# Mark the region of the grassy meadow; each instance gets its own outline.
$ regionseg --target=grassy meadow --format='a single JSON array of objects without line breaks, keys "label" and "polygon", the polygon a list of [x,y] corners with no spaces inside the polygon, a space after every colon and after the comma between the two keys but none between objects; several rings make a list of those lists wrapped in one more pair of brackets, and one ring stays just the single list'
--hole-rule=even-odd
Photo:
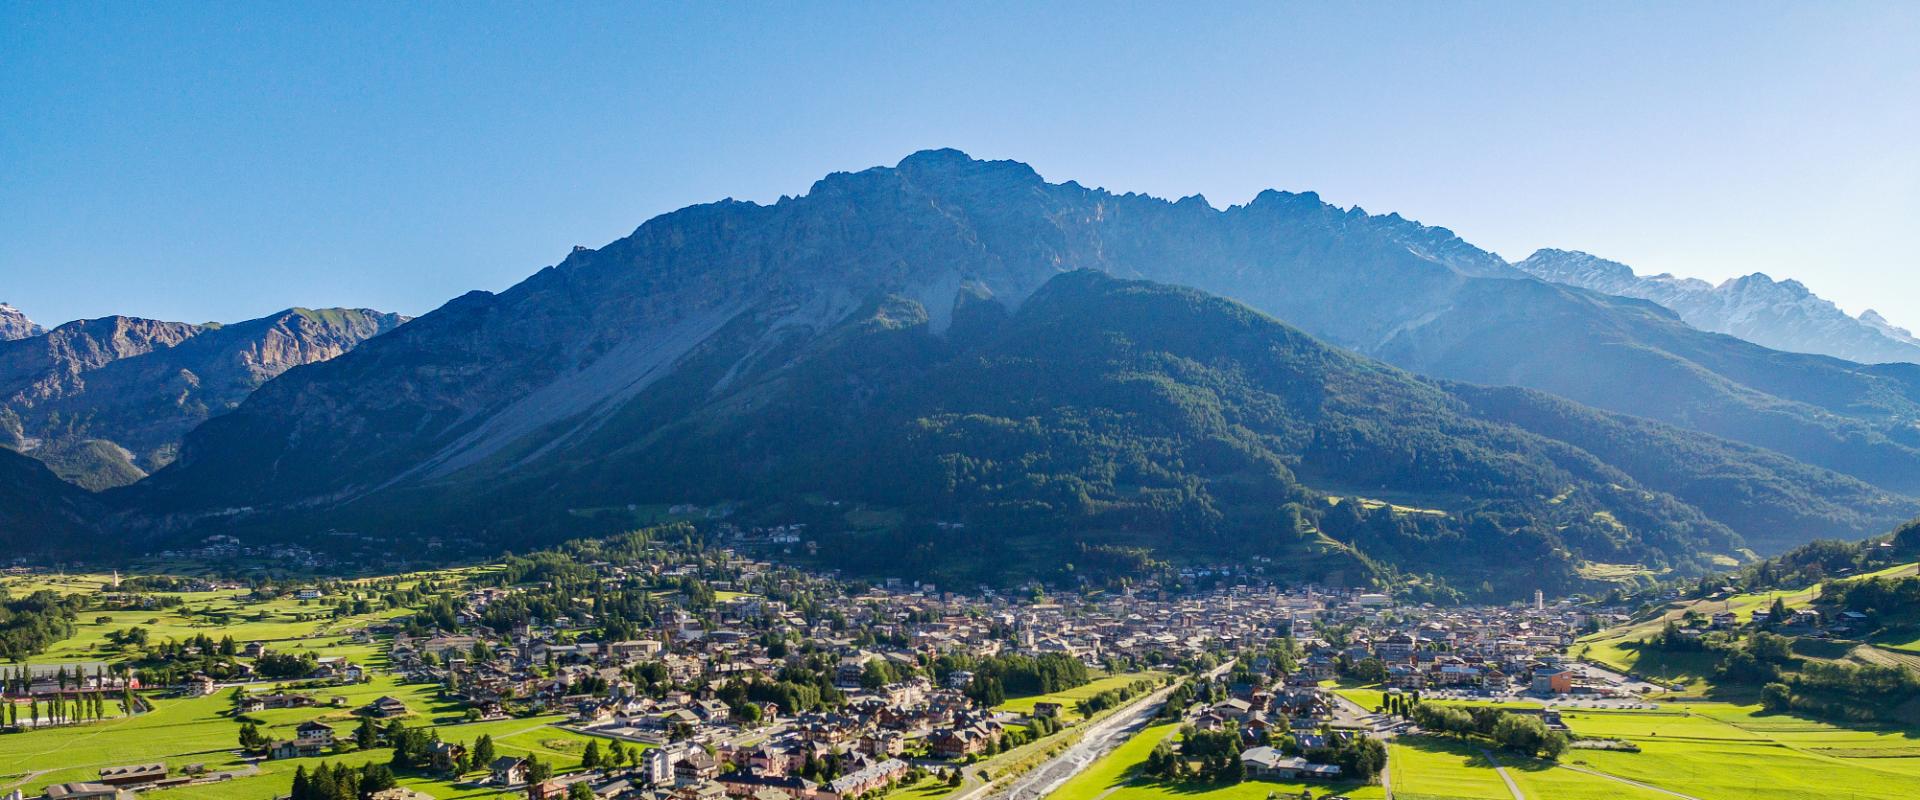
[{"label": "grassy meadow", "polygon": [[[371,669],[373,678],[365,683],[299,691],[316,696],[319,707],[265,710],[246,716],[270,739],[289,739],[299,725],[315,719],[333,726],[342,740],[350,740],[359,720],[351,711],[385,695],[401,699],[412,713],[403,720],[409,727],[433,727],[442,740],[470,743],[487,733],[502,755],[535,755],[563,770],[577,765],[589,737],[556,726],[565,719],[557,715],[467,723],[460,705],[440,699],[437,685],[404,683],[386,671],[385,641],[356,641],[346,633],[411,611],[398,609],[334,620],[329,605],[286,598],[257,602],[243,599],[244,591],[157,594],[180,598],[182,605],[163,609],[84,612],[76,622],[75,634],[31,661],[34,665],[114,660],[125,657],[107,641],[109,632],[139,626],[147,629],[152,643],[203,635],[262,642],[275,652],[344,657]],[[0,795],[19,788],[32,798],[50,784],[97,780],[100,768],[161,761],[176,770],[192,765],[245,774],[233,780],[150,793],[150,797],[201,800],[263,800],[288,791],[295,768],[328,762],[355,765],[392,758],[389,748],[277,761],[244,758],[237,746],[242,719],[234,717],[234,689],[223,689],[208,697],[176,698],[159,691],[144,694],[153,710],[135,716],[0,736]],[[0,580],[15,595],[46,589],[67,594],[110,591],[111,575],[12,575]],[[463,786],[434,776],[403,775],[401,784],[441,799],[499,797],[497,790]],[[442,580],[467,576],[473,569],[418,574],[417,578]],[[246,687],[253,694],[274,692],[280,684],[261,682]]]},{"label": "grassy meadow", "polygon": [[1054,702],[1063,704],[1062,718],[1068,721],[1078,720],[1082,716],[1075,707],[1076,703],[1108,690],[1122,688],[1136,681],[1149,680],[1158,683],[1166,676],[1164,672],[1147,671],[1099,677],[1082,686],[1054,693],[1009,699],[995,709],[1029,715],[1039,702]]},{"label": "grassy meadow", "polygon": [[[1576,748],[1569,751],[1555,764],[1496,751],[1495,755],[1528,800],[1653,800],[1674,795],[1632,785],[1629,781],[1705,800],[1752,797],[1761,800],[1839,796],[1866,800],[1914,797],[1913,784],[1920,779],[1920,729],[1867,726],[1849,727],[1793,715],[1766,712],[1756,705],[1685,698],[1650,709],[1561,708],[1562,718],[1577,738],[1629,741],[1639,752]],[[1477,746],[1439,737],[1402,737],[1391,744],[1389,762],[1395,796],[1404,800],[1506,800],[1512,796]],[[1338,688],[1340,694],[1370,709],[1378,705],[1382,693],[1374,687]],[[1427,700],[1448,705],[1489,705],[1485,703]],[[1526,700],[1493,705],[1538,706]]]}]

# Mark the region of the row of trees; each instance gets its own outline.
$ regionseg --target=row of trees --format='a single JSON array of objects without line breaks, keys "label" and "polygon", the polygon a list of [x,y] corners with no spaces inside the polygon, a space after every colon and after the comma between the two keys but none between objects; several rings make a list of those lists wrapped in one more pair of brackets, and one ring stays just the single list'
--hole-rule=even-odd
[{"label": "row of trees", "polygon": [[1055,693],[1087,684],[1091,679],[1085,664],[1078,659],[1062,654],[1049,653],[1036,656],[1013,654],[981,659],[971,659],[963,657],[943,657],[934,663],[934,675],[943,681],[950,672],[965,670],[973,672],[974,678],[968,693],[977,702],[987,706],[999,705],[1007,698]]},{"label": "row of trees", "polygon": [[356,769],[350,766],[322,763],[310,774],[304,765],[296,767],[288,800],[363,800],[377,792],[397,786],[397,778],[387,765],[369,763]]},{"label": "row of trees", "polygon": [[[27,665],[17,665],[12,671],[0,671],[0,694],[24,695],[28,694],[35,677]],[[80,667],[76,666],[71,670],[62,665],[57,668],[54,677],[56,686],[61,690],[84,688],[88,677]],[[96,685],[104,685],[106,671],[96,665],[92,677]]]},{"label": "row of trees", "polygon": [[1142,693],[1153,690],[1152,681],[1138,680],[1117,688],[1102,691],[1077,702],[1076,709],[1083,717],[1091,716],[1101,711],[1121,705]]},{"label": "row of trees", "polygon": [[1529,756],[1557,759],[1569,748],[1570,741],[1565,733],[1550,729],[1540,717],[1513,713],[1497,708],[1484,706],[1467,708],[1422,704],[1412,706],[1410,718],[1423,729],[1431,733],[1451,735],[1463,738],[1478,737],[1489,739],[1502,748]]},{"label": "row of trees", "polygon": [[4,722],[10,727],[19,727],[23,716],[29,725],[36,727],[48,724],[57,725],[102,720],[110,716],[104,692],[86,692],[45,698],[35,697],[25,703],[6,701],[0,705],[0,714],[4,714]]}]

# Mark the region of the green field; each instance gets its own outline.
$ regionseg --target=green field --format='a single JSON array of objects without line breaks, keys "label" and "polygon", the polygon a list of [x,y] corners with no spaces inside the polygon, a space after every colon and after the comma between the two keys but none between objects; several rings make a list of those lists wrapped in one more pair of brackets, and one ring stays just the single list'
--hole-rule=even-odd
[{"label": "green field", "polygon": [[1265,800],[1271,792],[1287,798],[1297,798],[1304,789],[1317,798],[1340,794],[1360,800],[1385,797],[1380,787],[1366,787],[1351,783],[1247,782],[1235,785],[1212,786],[1188,783],[1170,784],[1138,778],[1134,771],[1160,741],[1175,734],[1180,726],[1167,724],[1149,727],[1060,787],[1046,800],[1171,800],[1175,798],[1192,798],[1196,800]]},{"label": "green field", "polygon": [[1642,748],[1640,753],[1588,750],[1569,751],[1567,761],[1677,792],[1703,797],[1797,798],[1827,796],[1836,787],[1844,787],[1849,798],[1893,798],[1913,796],[1910,786],[1920,774],[1920,731],[1885,729],[1853,729],[1788,715],[1765,714],[1758,707],[1720,703],[1685,703],[1654,711],[1583,710],[1566,714],[1564,719],[1575,732],[1590,737],[1625,739]]},{"label": "green field", "polygon": [[[1783,714],[1766,714],[1758,706],[1721,702],[1671,702],[1657,709],[1562,709],[1563,719],[1579,738],[1626,740],[1641,748],[1641,753],[1584,749],[1568,750],[1558,766],[1505,753],[1496,754],[1527,798],[1601,800],[1671,797],[1566,767],[1579,767],[1701,798],[1778,798],[1830,796],[1819,793],[1843,785],[1849,798],[1914,797],[1910,782],[1920,778],[1920,730],[1879,727],[1849,727]],[[1410,737],[1395,741],[1389,752],[1396,797],[1412,800],[1438,798],[1504,800],[1511,795],[1477,747],[1449,739]],[[1382,693],[1372,687],[1337,689],[1339,693],[1372,709]],[[1477,705],[1471,702],[1430,701],[1450,705]]]},{"label": "green field", "polygon": [[1501,761],[1524,795],[1528,800],[1673,800],[1671,795],[1539,761],[1509,758],[1502,754]]},{"label": "green field", "polygon": [[[135,627],[146,628],[150,641],[183,640],[202,635],[217,638],[230,636],[240,643],[260,641],[279,651],[315,650],[323,655],[345,654],[326,651],[320,641],[341,632],[404,615],[408,610],[396,609],[333,620],[331,607],[316,601],[305,602],[289,597],[260,602],[243,601],[238,591],[188,593],[162,593],[158,596],[180,598],[183,606],[149,610],[88,611],[76,619],[74,636],[59,642],[32,662],[46,664],[115,659],[118,655],[107,640],[108,633]],[[109,575],[15,577],[0,582],[16,596],[45,588],[67,594],[100,592],[110,581]]]},{"label": "green field", "polygon": [[[244,763],[235,749],[240,722],[229,716],[234,703],[229,690],[199,699],[153,699],[154,711],[135,717],[0,737],[0,775],[16,777],[0,781],[2,787],[24,779],[23,788],[35,793],[49,783],[96,779],[101,767],[160,760],[176,768],[199,763],[216,770],[236,768]],[[436,700],[437,687],[418,684],[399,684],[393,676],[381,676],[368,683],[327,689],[314,693],[323,700],[338,695],[347,699],[347,708],[274,709],[250,715],[270,738],[291,738],[293,729],[305,721],[320,720],[332,725],[346,738],[357,721],[349,711],[382,695],[403,699],[415,713],[408,725],[433,725],[444,740],[469,742],[490,733],[502,753],[532,752],[558,764],[575,763],[586,737],[554,727],[560,716],[460,724],[456,706]],[[390,757],[387,749],[322,758],[261,762],[262,774],[220,785],[192,787],[192,797],[264,798],[277,791],[285,792],[294,766],[331,760],[354,763]],[[452,794],[453,786],[441,782],[419,781],[421,790],[440,796],[484,796]],[[271,691],[270,685],[259,685],[254,692]]]},{"label": "green field", "polygon": [[916,783],[902,783],[891,788],[881,796],[881,800],[938,800],[959,791],[959,787],[950,787],[943,781],[935,777],[928,777]]},{"label": "green field", "polygon": [[1657,576],[1655,572],[1643,565],[1588,562],[1578,567],[1578,573],[1583,577],[1591,580],[1614,581],[1631,581],[1636,578]]},{"label": "green field", "polygon": [[1460,741],[1427,737],[1405,737],[1395,741],[1390,748],[1388,761],[1396,798],[1456,798],[1460,800],[1510,800],[1511,794],[1479,748]]},{"label": "green field", "polygon": [[[229,715],[233,702],[228,691],[207,697],[188,699],[156,699],[154,711],[134,717],[0,737],[0,777],[0,788],[18,784],[32,795],[52,783],[97,779],[100,767],[162,761],[176,769],[191,764],[204,764],[214,770],[235,769],[244,763],[237,751],[238,722]],[[386,693],[402,698],[418,713],[408,724],[433,724],[443,740],[471,742],[483,734],[492,735],[500,752],[507,754],[535,753],[559,766],[574,765],[587,737],[552,726],[564,718],[555,716],[463,724],[436,715],[451,708],[430,699],[432,686],[397,686],[387,677],[368,684],[320,693],[345,695],[356,705]],[[312,759],[259,762],[262,774],[216,785],[195,786],[173,792],[171,796],[259,800],[288,790],[294,767],[330,761],[358,764],[370,759],[387,760],[392,751],[383,749]],[[354,720],[339,708],[276,709],[252,715],[271,738],[290,738],[295,725],[317,718],[335,726],[343,738],[350,737]],[[417,779],[409,785],[439,797],[492,796],[488,793],[464,794],[445,781]]]},{"label": "green field", "polygon": [[[238,591],[163,594],[182,599],[183,606],[157,610],[84,612],[76,622],[76,634],[32,660],[35,665],[121,658],[107,642],[107,633],[136,625],[147,629],[152,643],[203,635],[264,642],[274,651],[344,657],[375,670],[370,682],[307,691],[322,703],[314,708],[266,710],[249,716],[271,740],[291,738],[297,725],[314,719],[333,725],[342,739],[349,739],[358,720],[351,711],[381,696],[397,696],[411,709],[406,725],[434,727],[443,740],[471,743],[484,733],[492,736],[501,754],[534,754],[562,769],[575,766],[589,737],[554,726],[565,719],[559,715],[463,724],[463,707],[440,699],[437,685],[405,684],[386,672],[385,643],[353,641],[345,632],[407,613],[405,608],[335,620],[326,604],[285,598],[262,602],[244,601]],[[97,780],[100,768],[162,761],[175,770],[198,763],[213,771],[257,769],[256,774],[221,783],[197,785],[154,795],[211,800],[260,800],[287,792],[295,767],[331,762],[355,765],[392,758],[386,747],[308,759],[250,762],[237,750],[241,720],[233,718],[233,689],[206,697],[185,699],[148,694],[154,710],[137,716],[0,736],[0,795],[18,788],[35,797],[52,783]],[[108,575],[25,575],[0,580],[15,595],[46,589],[68,594],[101,592],[112,582]],[[461,788],[436,776],[403,776],[402,784],[441,798],[498,797],[496,790]],[[470,574],[472,569],[423,574],[438,579]],[[249,693],[272,693],[274,683],[250,684]],[[209,615],[227,615],[232,621],[223,625],[210,621]],[[334,697],[342,698],[342,708],[329,704]]]},{"label": "green field", "polygon": [[1079,719],[1081,715],[1075,708],[1076,703],[1107,690],[1121,688],[1139,680],[1150,680],[1157,684],[1165,677],[1165,673],[1152,671],[1107,676],[1096,679],[1083,686],[1055,693],[1010,699],[995,707],[999,710],[1029,715],[1039,702],[1056,702],[1064,705],[1063,718],[1070,721]]},{"label": "green field", "polygon": [[[1582,637],[1572,646],[1570,654],[1621,672],[1631,673],[1665,683],[1685,686],[1680,696],[1701,696],[1718,658],[1710,653],[1643,650],[1635,645],[1656,636],[1669,622],[1679,622],[1689,611],[1705,616],[1729,611],[1743,622],[1750,620],[1753,612],[1766,609],[1778,598],[1789,610],[1810,606],[1820,596],[1820,584],[1801,590],[1745,593],[1718,600],[1695,600],[1672,603],[1653,617]],[[1906,663],[1908,658],[1916,658],[1909,666],[1920,665],[1920,631],[1892,632],[1876,638],[1877,651],[1862,653],[1859,659],[1875,663]],[[1844,579],[1850,581],[1872,578],[1913,576],[1920,571],[1920,564],[1903,564]]]}]

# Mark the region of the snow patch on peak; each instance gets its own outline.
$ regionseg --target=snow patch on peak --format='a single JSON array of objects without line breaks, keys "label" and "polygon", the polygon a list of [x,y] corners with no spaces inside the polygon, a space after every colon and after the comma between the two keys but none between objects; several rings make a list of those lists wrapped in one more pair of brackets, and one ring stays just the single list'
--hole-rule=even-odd
[{"label": "snow patch on peak", "polygon": [[5,302],[0,302],[0,342],[37,336],[45,332],[44,328],[36,323],[15,307]]},{"label": "snow patch on peak", "polygon": [[1513,266],[1538,278],[1609,294],[1652,301],[1677,313],[1686,323],[1703,330],[1735,336],[1773,349],[1833,356],[1863,363],[1920,362],[1920,341],[1871,312],[1856,319],[1797,280],[1778,280],[1759,272],[1727,280],[1719,284],[1667,274],[1639,277],[1626,265],[1576,251],[1543,249]]}]

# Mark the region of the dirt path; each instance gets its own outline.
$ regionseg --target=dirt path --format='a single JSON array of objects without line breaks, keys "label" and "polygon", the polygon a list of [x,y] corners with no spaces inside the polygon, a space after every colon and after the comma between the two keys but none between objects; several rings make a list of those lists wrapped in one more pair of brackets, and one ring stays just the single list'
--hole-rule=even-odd
[{"label": "dirt path", "polygon": [[1495,768],[1498,775],[1505,783],[1514,800],[1526,800],[1520,789],[1506,769],[1496,758],[1492,752],[1485,748],[1481,748],[1482,753]]},{"label": "dirt path", "polygon": [[1701,800],[1699,798],[1598,771],[1573,765],[1560,764],[1559,767],[1606,779],[1645,790],[1661,793],[1684,800]]},{"label": "dirt path", "polygon": [[14,783],[4,785],[0,785],[0,791],[6,791],[21,787],[31,782],[37,778],[50,772],[50,770],[40,770],[27,773]]}]

